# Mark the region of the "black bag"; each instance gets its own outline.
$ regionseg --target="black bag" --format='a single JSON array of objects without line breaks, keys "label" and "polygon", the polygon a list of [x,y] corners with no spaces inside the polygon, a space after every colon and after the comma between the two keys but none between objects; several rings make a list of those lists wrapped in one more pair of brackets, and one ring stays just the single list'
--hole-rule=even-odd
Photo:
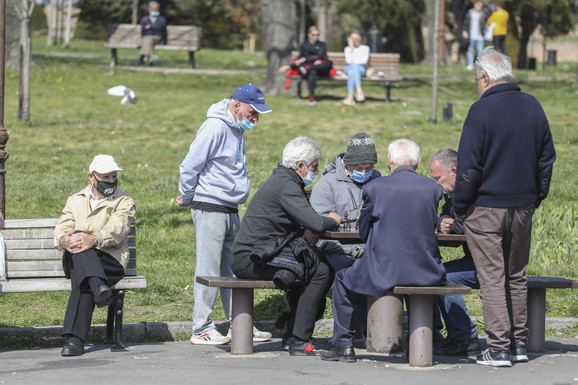
[{"label": "black bag", "polygon": [[459,40],[459,51],[462,52],[466,52],[468,49],[470,44],[470,40],[465,38],[462,35]]}]

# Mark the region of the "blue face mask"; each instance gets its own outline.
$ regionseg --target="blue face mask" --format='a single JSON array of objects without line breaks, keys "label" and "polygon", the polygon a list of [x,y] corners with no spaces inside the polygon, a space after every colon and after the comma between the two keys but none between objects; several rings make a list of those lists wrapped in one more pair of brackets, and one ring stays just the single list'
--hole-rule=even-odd
[{"label": "blue face mask", "polygon": [[311,184],[314,180],[316,176],[314,172],[308,171],[307,177],[303,178],[302,176],[303,181],[305,185],[306,186]]},{"label": "blue face mask", "polygon": [[253,123],[250,121],[245,117],[240,122],[236,117],[236,121],[240,128],[244,130],[251,130],[255,125],[255,123]]},{"label": "blue face mask", "polygon": [[355,170],[351,170],[353,171],[352,179],[356,182],[360,183],[364,183],[368,181],[370,178],[373,172],[373,169],[371,169],[371,170],[365,173]]},{"label": "blue face mask", "polygon": [[150,14],[151,17],[156,17],[160,16],[160,12],[158,11],[151,11]]}]

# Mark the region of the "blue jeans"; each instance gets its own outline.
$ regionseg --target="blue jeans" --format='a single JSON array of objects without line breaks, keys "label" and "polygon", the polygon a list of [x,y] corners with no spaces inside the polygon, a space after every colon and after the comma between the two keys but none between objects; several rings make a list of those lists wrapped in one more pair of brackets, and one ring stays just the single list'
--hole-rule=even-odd
[{"label": "blue jeans", "polygon": [[[478,336],[477,330],[469,315],[464,299],[462,295],[436,295],[434,298],[434,328],[441,329],[442,325],[441,317],[443,317],[445,323],[448,336],[453,336],[458,340],[463,340],[477,338]],[[473,288],[474,289],[479,289],[479,283],[477,277],[474,263],[471,258],[462,258],[444,263],[447,273],[446,278],[448,282],[452,282]]]},{"label": "blue jeans", "polygon": [[348,64],[344,71],[348,77],[347,82],[348,92],[353,93],[356,86],[361,86],[361,79],[365,74],[365,65],[361,64]]},{"label": "blue jeans", "polygon": [[483,50],[484,46],[484,40],[482,39],[471,39],[470,42],[467,53],[468,66],[473,66],[474,64],[474,53],[478,54]]},{"label": "blue jeans", "polygon": [[[215,329],[214,321],[209,317],[213,311],[217,296],[218,288],[205,286],[196,282],[196,276],[223,276],[230,277],[234,276],[232,269],[232,262],[233,258],[231,250],[236,235],[240,228],[240,220],[237,213],[228,214],[191,209],[192,218],[196,231],[196,263],[193,296],[194,303],[193,314],[193,334],[200,334],[211,329]],[[226,317],[230,320],[231,300],[231,289],[220,288],[221,299]]]}]

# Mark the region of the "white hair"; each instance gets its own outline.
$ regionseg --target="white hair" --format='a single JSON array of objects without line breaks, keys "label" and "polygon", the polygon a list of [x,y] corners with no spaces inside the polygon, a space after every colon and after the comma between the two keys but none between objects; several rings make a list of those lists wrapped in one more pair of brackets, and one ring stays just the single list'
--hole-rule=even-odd
[{"label": "white hair", "polygon": [[283,151],[282,165],[288,168],[297,169],[297,163],[303,161],[307,167],[317,159],[322,159],[322,152],[317,142],[309,137],[301,136],[293,139],[286,145]]},{"label": "white hair", "polygon": [[388,149],[388,154],[391,160],[391,163],[398,165],[410,165],[415,168],[417,167],[419,162],[420,156],[420,150],[417,144],[410,140],[402,138],[394,141],[389,144]]},{"label": "white hair", "polygon": [[475,72],[477,81],[482,78],[483,74],[486,74],[489,78],[490,84],[494,84],[500,82],[509,82],[513,77],[513,72],[511,62],[509,57],[499,52],[492,47],[487,47],[479,53],[477,57]]}]

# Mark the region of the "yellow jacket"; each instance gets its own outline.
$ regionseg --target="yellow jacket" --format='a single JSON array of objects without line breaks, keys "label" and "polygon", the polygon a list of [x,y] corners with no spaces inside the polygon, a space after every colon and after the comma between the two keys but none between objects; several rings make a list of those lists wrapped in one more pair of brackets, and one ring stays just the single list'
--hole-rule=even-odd
[{"label": "yellow jacket", "polygon": [[497,10],[492,13],[487,21],[488,26],[493,22],[495,23],[493,34],[496,35],[507,35],[507,28],[509,16],[508,12],[504,10]]},{"label": "yellow jacket", "polygon": [[89,185],[81,191],[68,198],[61,217],[55,229],[54,238],[54,246],[60,250],[64,251],[59,244],[60,239],[69,232],[75,230],[80,230],[87,233],[94,234],[97,238],[96,248],[110,254],[126,269],[129,253],[127,238],[136,211],[135,204],[132,198],[117,187],[112,197],[101,202],[93,212],[90,206],[90,192],[93,185]]}]

